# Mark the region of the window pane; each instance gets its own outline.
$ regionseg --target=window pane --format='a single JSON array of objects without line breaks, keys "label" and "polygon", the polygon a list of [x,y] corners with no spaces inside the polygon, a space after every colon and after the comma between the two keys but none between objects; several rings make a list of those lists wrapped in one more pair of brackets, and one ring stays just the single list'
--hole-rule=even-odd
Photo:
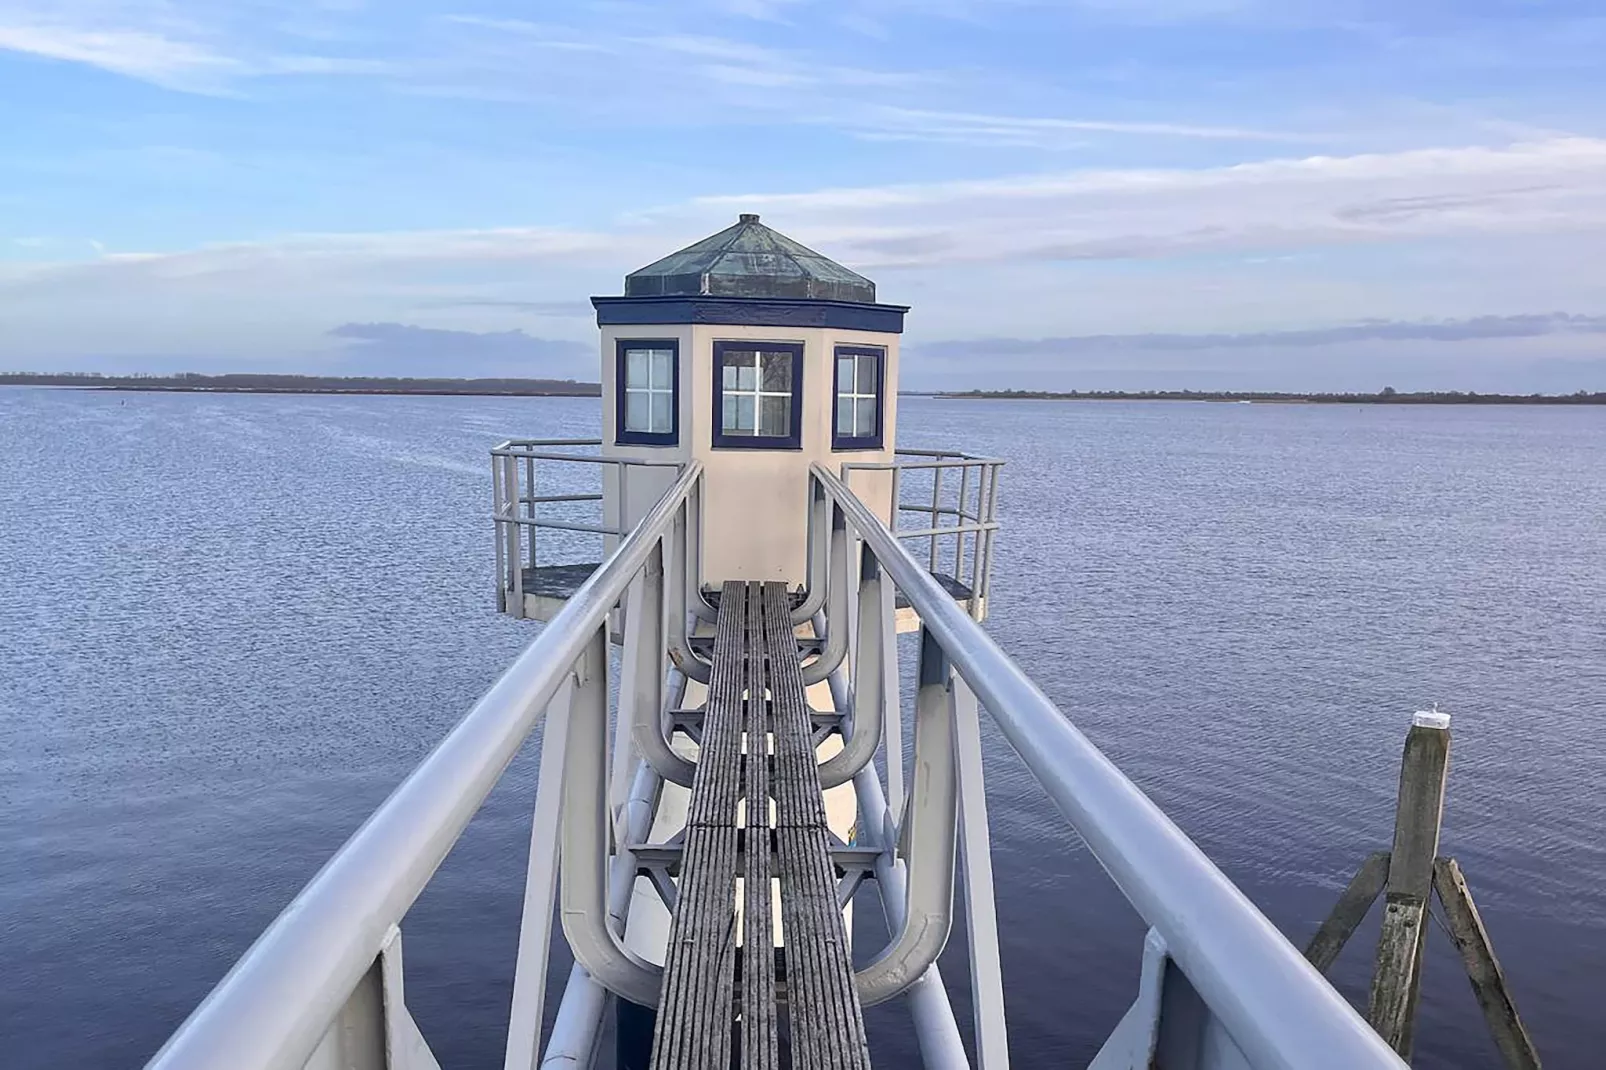
[{"label": "window pane", "polygon": [[857,393],[861,394],[872,395],[876,393],[877,366],[878,358],[872,355],[862,355],[857,358],[858,370]]},{"label": "window pane", "polygon": [[764,396],[760,399],[762,406],[760,416],[759,434],[776,437],[788,437],[790,430],[790,395],[781,397]]},{"label": "window pane", "polygon": [[625,387],[630,388],[646,388],[649,384],[649,351],[633,349],[626,351],[626,380]]},{"label": "window pane", "polygon": [[855,358],[848,356],[838,356],[837,363],[836,390],[838,394],[850,394],[854,392]]},{"label": "window pane", "polygon": [[639,391],[627,390],[625,394],[625,430],[640,432],[650,431],[649,417],[648,394]]},{"label": "window pane", "polygon": [[667,434],[673,430],[672,413],[672,393],[662,390],[653,392],[650,396],[651,402],[651,429],[654,433]]},{"label": "window pane", "polygon": [[722,356],[723,367],[722,374],[723,389],[732,390],[739,389],[752,390],[755,380],[754,366],[758,355],[751,351],[727,351]]},{"label": "window pane", "polygon": [[875,433],[876,411],[877,400],[873,398],[861,398],[855,402],[856,416],[854,435],[860,438],[872,438]]},{"label": "window pane", "polygon": [[840,437],[852,437],[854,424],[854,403],[851,398],[839,398],[836,403],[836,434]]},{"label": "window pane", "polygon": [[790,392],[792,384],[792,355],[788,353],[764,353],[762,364],[762,391]]},{"label": "window pane", "polygon": [[730,434],[749,435],[753,433],[754,407],[754,399],[751,395],[733,394],[725,394],[723,402],[723,410],[722,423],[724,432]]},{"label": "window pane", "polygon": [[654,389],[663,390],[670,388],[672,384],[672,355],[670,351],[664,350],[653,350],[652,355],[652,375],[651,384]]}]

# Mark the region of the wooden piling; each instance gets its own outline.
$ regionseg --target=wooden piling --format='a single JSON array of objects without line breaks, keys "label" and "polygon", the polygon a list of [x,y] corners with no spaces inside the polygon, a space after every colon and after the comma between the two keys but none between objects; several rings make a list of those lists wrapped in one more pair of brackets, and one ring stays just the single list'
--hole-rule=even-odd
[{"label": "wooden piling", "polygon": [[1511,1070],[1541,1070],[1539,1057],[1516,1011],[1499,964],[1458,864],[1453,858],[1438,858],[1434,866],[1434,886],[1444,909],[1451,937],[1461,954],[1469,979],[1497,1046]]},{"label": "wooden piling", "polygon": [[1380,850],[1367,858],[1341,896],[1329,916],[1307,946],[1305,956],[1318,971],[1325,972],[1332,964],[1383,889],[1389,872],[1390,852]]},{"label": "wooden piling", "polygon": [[1417,713],[1406,741],[1402,759],[1394,840],[1388,868],[1384,913],[1369,1001],[1368,1020],[1387,1043],[1408,1060],[1412,1047],[1428,909],[1442,817],[1450,739],[1448,713]]}]

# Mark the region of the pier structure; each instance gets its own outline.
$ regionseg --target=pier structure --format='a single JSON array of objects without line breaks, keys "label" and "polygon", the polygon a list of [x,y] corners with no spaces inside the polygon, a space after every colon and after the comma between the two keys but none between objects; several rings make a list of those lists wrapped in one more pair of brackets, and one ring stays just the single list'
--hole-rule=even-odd
[{"label": "pier structure", "polygon": [[[984,725],[1018,753],[1073,830],[1149,925],[1135,1001],[1089,1065],[1097,1070],[1403,1067],[1394,1051],[1202,852],[1060,712],[986,632],[1001,461],[952,451],[907,452],[896,445],[897,343],[905,308],[877,303],[872,282],[744,215],[736,225],[627,277],[624,296],[594,299],[602,332],[603,426],[599,440],[513,440],[492,450],[499,610],[548,622],[510,668],[297,896],[151,1062],[157,1070],[437,1070],[438,1062],[406,1007],[399,927],[404,916],[524,742],[539,732],[540,752],[520,928],[507,945],[515,966],[503,1065],[509,1070],[603,1066],[675,1068],[858,1068],[874,1062],[863,1009],[895,1000],[907,1008],[925,1067],[1003,1070],[1009,1065],[1008,992],[998,941],[982,744]],[[937,959],[952,937],[967,942],[970,1006],[955,1008]],[[883,947],[853,946],[850,907],[879,910],[890,935]],[[917,631],[907,718],[897,633]],[[551,950],[562,938],[574,962],[557,991],[547,990]],[[599,1048],[610,1012],[620,1041],[610,1060]]]}]

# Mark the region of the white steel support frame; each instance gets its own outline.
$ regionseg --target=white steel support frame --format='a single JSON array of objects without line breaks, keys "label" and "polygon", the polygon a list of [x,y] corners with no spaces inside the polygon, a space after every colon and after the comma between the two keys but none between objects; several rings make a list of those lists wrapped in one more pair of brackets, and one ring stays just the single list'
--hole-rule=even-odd
[{"label": "white steel support frame", "polygon": [[[1164,985],[1156,1033],[1163,1045],[1154,1066],[1208,1069],[1245,1066],[1270,1070],[1355,1070],[1406,1066],[1349,1004],[1155,804],[1082,735],[904,546],[895,534],[829,470],[814,463],[811,477],[918,614],[922,625],[921,711],[917,715],[912,806],[921,805],[920,769],[945,760],[933,734],[920,734],[920,719],[941,674],[928,668],[943,661],[990,713],[998,728],[1136,910],[1152,928],[1178,981]],[[912,807],[898,829],[911,856],[909,903],[937,893],[913,887],[921,850],[919,814]],[[1001,995],[978,999],[977,1016],[983,1025],[1001,1014]],[[991,945],[992,958],[978,969],[987,974],[996,960],[996,931],[978,933],[972,929],[972,947]],[[966,894],[982,898],[991,874],[965,877]],[[981,1050],[998,1064],[1002,1049],[982,1041]],[[981,765],[977,752],[958,758],[961,768]],[[949,718],[969,738],[968,716]],[[1187,1028],[1167,1028],[1167,1015],[1188,1021]],[[973,867],[982,845],[967,850],[967,868]]]},{"label": "white steel support frame", "polygon": [[[489,691],[316,875],[150,1061],[158,1070],[278,1070],[327,1065],[362,1070],[432,1070],[408,1042],[398,984],[388,1001],[368,977],[384,981],[382,954],[399,944],[394,930],[543,715],[554,718],[542,772],[563,769],[563,777],[542,776],[536,806],[550,812],[555,794],[567,833],[557,843],[560,898],[565,929],[581,967],[601,985],[651,1004],[657,993],[645,991],[652,970],[622,948],[609,918],[627,882],[609,881],[621,860],[608,861],[612,832],[606,789],[607,619],[670,533],[703,474],[696,462],[687,465],[658,502]],[[536,915],[550,898],[550,828],[533,828],[535,882],[527,891],[519,976],[515,982],[519,1033],[532,1033],[539,1019],[547,951]],[[331,1064],[326,1053],[356,1034],[400,1038],[379,1054],[338,1049]],[[512,1065],[532,1049],[520,1037],[512,1037]],[[643,810],[633,792],[625,808],[635,823]],[[382,1014],[377,1027],[352,1027],[352,1015],[364,1022]]]},{"label": "white steel support frame", "polygon": [[[982,760],[981,705],[1150,927],[1139,997],[1093,1065],[1100,1068],[1331,1070],[1405,1066],[1359,1016],[1194,845],[1064,717],[997,646],[890,529],[830,471],[811,467],[811,583],[801,602],[821,638],[805,677],[829,682],[835,711],[815,714],[824,731],[841,731],[845,748],[823,766],[833,783],[853,782],[860,814],[855,844],[833,846],[845,901],[867,876],[876,884],[892,940],[856,976],[864,1004],[906,996],[925,1065],[950,1070],[971,1067],[936,961],[952,929],[956,882],[965,898],[978,1067],[1006,1070],[1008,1051]],[[669,901],[678,843],[649,843],[662,784],[687,780],[692,764],[669,748],[669,733],[699,716],[681,708],[685,679],[708,665],[689,645],[687,620],[710,616],[698,566],[698,464],[692,462],[481,700],[308,884],[154,1058],[157,1070],[335,1070],[439,1070],[404,1003],[398,924],[530,733],[545,719],[504,1070],[591,1066],[607,1007],[617,997],[650,1007],[657,1002],[661,969],[629,952],[622,940],[634,884],[644,874]],[[912,769],[905,792],[893,601],[895,586],[921,619]],[[554,911],[575,958],[547,1044],[540,1037]],[[976,478],[982,498],[956,526],[973,528],[977,589],[985,590],[996,480]],[[609,753],[609,635],[622,602],[622,676]],[[499,459],[498,488],[508,473],[535,458]],[[885,740],[886,786],[873,758]]]}]

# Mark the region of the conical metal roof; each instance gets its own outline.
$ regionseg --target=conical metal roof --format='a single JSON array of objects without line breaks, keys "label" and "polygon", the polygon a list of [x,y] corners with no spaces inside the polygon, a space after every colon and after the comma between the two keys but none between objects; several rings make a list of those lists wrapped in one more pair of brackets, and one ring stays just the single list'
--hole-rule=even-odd
[{"label": "conical metal roof", "polygon": [[734,225],[625,276],[625,296],[634,297],[677,295],[704,295],[763,298],[802,298],[865,303],[875,303],[875,283],[759,222],[757,214],[742,214]]}]

